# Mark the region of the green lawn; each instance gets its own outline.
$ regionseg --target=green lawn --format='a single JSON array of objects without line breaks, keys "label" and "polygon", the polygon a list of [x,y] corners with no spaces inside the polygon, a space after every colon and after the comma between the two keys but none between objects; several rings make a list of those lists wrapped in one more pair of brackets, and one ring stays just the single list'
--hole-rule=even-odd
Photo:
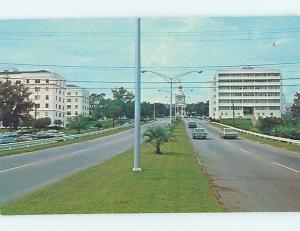
[{"label": "green lawn", "polygon": [[[300,146],[295,145],[282,142],[259,137],[252,135],[239,132],[239,136],[262,144],[266,144],[277,148],[294,152],[300,153]],[[218,125],[220,124],[210,123],[214,126],[221,129],[226,126]]]},{"label": "green lawn", "polygon": [[220,122],[221,123],[231,126],[232,126],[242,129],[251,131],[253,130],[253,126],[251,120],[249,119],[235,119],[234,122],[234,126],[233,123],[233,119],[221,119]]},{"label": "green lawn", "polygon": [[82,214],[99,213],[140,213],[169,212],[219,212],[224,210],[218,201],[214,190],[210,182],[203,172],[198,163],[196,155],[186,134],[183,123],[175,130],[176,141],[170,142],[162,147],[163,155],[154,154],[154,148],[144,145],[142,146],[142,172],[132,172],[133,162],[133,151],[131,150],[117,156],[103,163],[82,171],[62,181],[46,187],[29,195],[19,199],[4,206],[0,209],[2,214],[55,214],[78,213]]}]

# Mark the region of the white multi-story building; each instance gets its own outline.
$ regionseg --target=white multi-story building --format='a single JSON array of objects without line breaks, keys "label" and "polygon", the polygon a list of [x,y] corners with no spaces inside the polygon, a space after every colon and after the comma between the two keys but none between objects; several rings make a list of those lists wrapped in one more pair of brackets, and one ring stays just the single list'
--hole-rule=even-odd
[{"label": "white multi-story building", "polygon": [[30,98],[34,103],[34,107],[30,113],[34,118],[42,118],[47,117],[51,119],[51,125],[54,125],[54,120],[61,120],[63,125],[65,125],[65,104],[66,106],[65,97],[65,90],[66,80],[61,76],[55,73],[50,72],[45,70],[31,71],[20,71],[16,69],[11,69],[7,70],[0,71],[0,81],[7,79],[12,82],[18,84],[23,84],[28,87],[31,93]]},{"label": "white multi-story building", "polygon": [[90,116],[89,115],[89,96],[90,94],[88,90],[84,88],[74,85],[67,85],[66,92],[66,105],[67,121],[68,121],[73,117],[78,115],[82,115],[86,117]]},{"label": "white multi-story building", "polygon": [[210,105],[209,110],[210,117],[214,119],[227,118],[237,117],[245,118],[249,118],[268,117],[272,116],[277,117],[281,117],[282,101],[281,72],[277,69],[257,69],[249,67],[238,69],[231,69],[221,70],[216,73],[213,79],[212,85]]}]

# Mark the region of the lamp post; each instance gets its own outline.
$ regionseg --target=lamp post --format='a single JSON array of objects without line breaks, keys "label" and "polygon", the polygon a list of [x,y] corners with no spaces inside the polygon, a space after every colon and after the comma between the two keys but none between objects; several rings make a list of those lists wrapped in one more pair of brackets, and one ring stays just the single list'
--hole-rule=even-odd
[{"label": "lamp post", "polygon": [[233,116],[232,114],[233,122],[233,127],[235,124],[235,109],[234,102],[232,99],[231,103],[232,101],[232,110]]},{"label": "lamp post", "polygon": [[135,51],[136,72],[135,85],[135,107],[134,128],[134,164],[133,171],[137,171],[135,172],[141,171],[141,134],[140,115],[141,111],[140,107],[141,95],[141,48],[140,27],[141,29],[140,22],[140,18],[136,18],[136,37],[135,46],[136,44]]},{"label": "lamp post", "polygon": [[172,108],[173,104],[172,100],[173,96],[173,84],[178,82],[180,79],[180,78],[184,76],[192,73],[196,73],[200,74],[204,71],[190,71],[179,74],[173,77],[170,77],[159,72],[148,70],[143,70],[142,73],[151,73],[161,77],[168,83],[170,83],[170,117],[169,123],[171,124],[172,122]]}]

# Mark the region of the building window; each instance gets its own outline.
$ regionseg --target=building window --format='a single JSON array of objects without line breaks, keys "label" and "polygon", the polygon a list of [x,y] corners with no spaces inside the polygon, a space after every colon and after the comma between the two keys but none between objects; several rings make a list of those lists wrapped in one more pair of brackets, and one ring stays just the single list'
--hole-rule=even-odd
[{"label": "building window", "polygon": [[35,87],[35,92],[40,92],[40,87]]},{"label": "building window", "polygon": [[67,109],[71,109],[71,105],[67,105]]},{"label": "building window", "polygon": [[61,113],[59,113],[59,117],[61,117]]},{"label": "building window", "polygon": [[71,111],[67,111],[67,115],[71,115]]},{"label": "building window", "polygon": [[26,83],[29,83],[31,81],[28,79],[26,79]]},{"label": "building window", "polygon": [[76,97],[78,94],[78,92],[75,92]]},{"label": "building window", "polygon": [[71,92],[67,92],[67,95],[70,96],[71,94]]},{"label": "building window", "polygon": [[59,110],[61,110],[61,105],[59,105]]},{"label": "building window", "polygon": [[49,83],[49,79],[46,79],[46,83]]},{"label": "building window", "polygon": [[17,79],[16,84],[21,84],[21,82],[22,81],[18,80]]},{"label": "building window", "polygon": [[35,104],[35,108],[38,109],[40,108],[40,104]]},{"label": "building window", "polygon": [[71,99],[67,99],[67,102],[71,102]]},{"label": "building window", "polygon": [[49,87],[46,87],[46,91],[49,91]]},{"label": "building window", "polygon": [[40,79],[35,79],[35,83],[40,83]]},{"label": "building window", "polygon": [[49,104],[47,102],[45,105],[46,108],[49,108]]},{"label": "building window", "polygon": [[61,97],[59,97],[59,102],[61,102]]},{"label": "building window", "polygon": [[46,112],[45,113],[45,117],[46,117],[50,116],[48,114],[50,113]]},{"label": "building window", "polygon": [[78,100],[79,99],[75,98],[75,102],[78,102]]},{"label": "building window", "polygon": [[49,95],[46,95],[46,100],[49,100]]},{"label": "building window", "polygon": [[35,95],[35,100],[40,100],[40,95]]},{"label": "building window", "polygon": [[78,111],[75,111],[75,115],[78,115]]},{"label": "building window", "polygon": [[75,109],[78,109],[78,105],[75,105]]}]

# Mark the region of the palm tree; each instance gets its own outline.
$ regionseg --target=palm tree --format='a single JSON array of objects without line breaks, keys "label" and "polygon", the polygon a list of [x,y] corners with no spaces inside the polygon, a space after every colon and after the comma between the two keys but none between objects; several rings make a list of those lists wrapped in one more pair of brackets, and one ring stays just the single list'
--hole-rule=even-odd
[{"label": "palm tree", "polygon": [[162,127],[149,127],[145,132],[144,134],[145,142],[150,144],[156,147],[156,154],[162,154],[161,149],[161,145],[165,144],[164,143],[169,141],[172,137],[171,131],[167,129]]}]

